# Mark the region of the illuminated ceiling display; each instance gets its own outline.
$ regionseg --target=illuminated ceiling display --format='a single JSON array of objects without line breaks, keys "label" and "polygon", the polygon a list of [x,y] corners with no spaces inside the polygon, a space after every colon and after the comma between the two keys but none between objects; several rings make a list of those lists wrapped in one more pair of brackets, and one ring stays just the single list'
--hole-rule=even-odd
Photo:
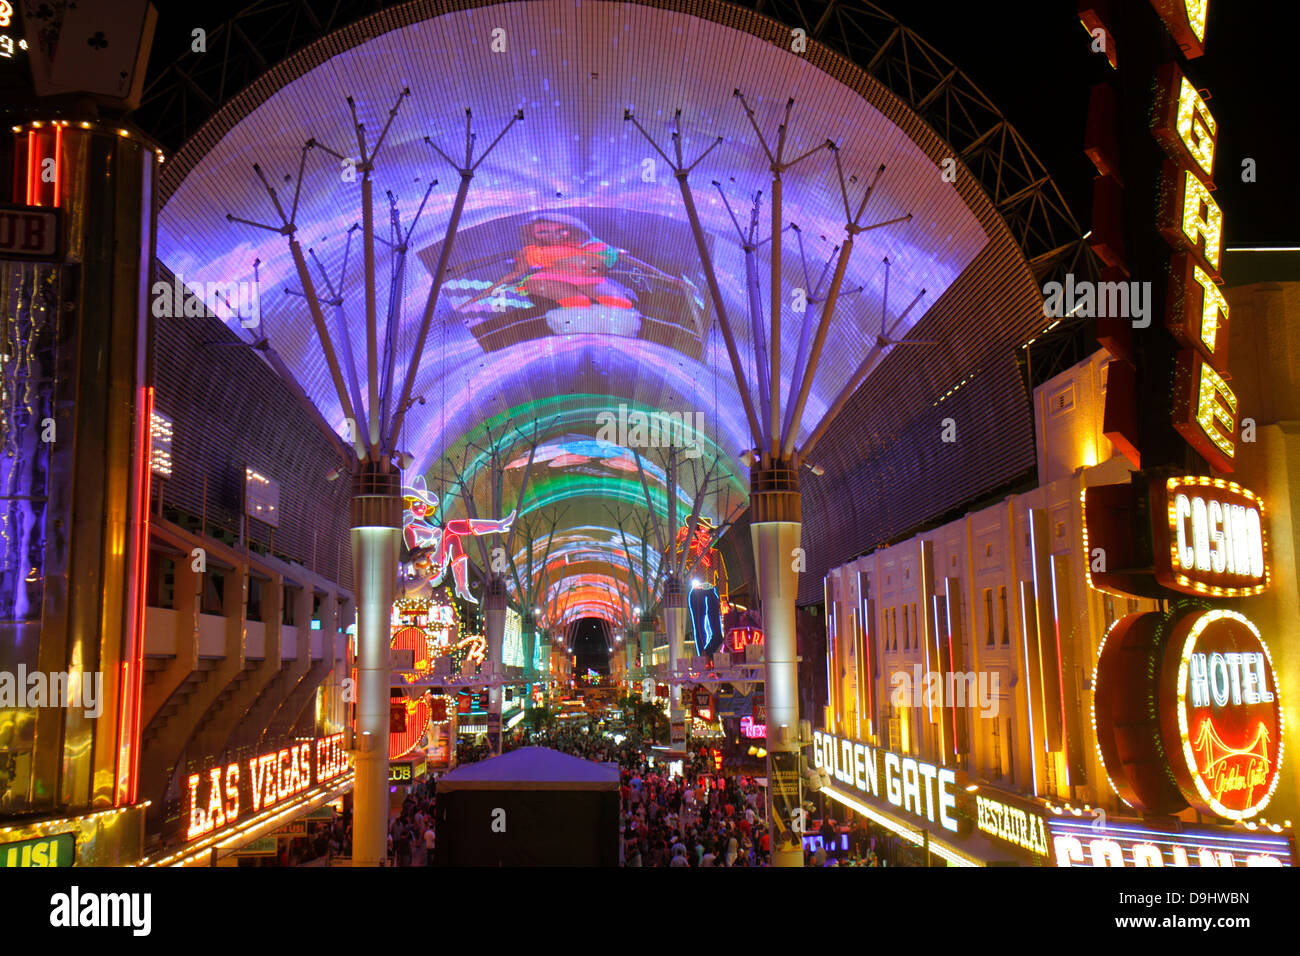
[{"label": "illuminated ceiling display", "polygon": [[[263,221],[274,213],[252,163],[284,194],[309,138],[347,157],[357,144],[345,97],[351,96],[372,143],[403,87],[410,87],[374,167],[377,224],[394,215],[405,233],[428,192],[399,282],[387,246],[376,249],[381,314],[392,289],[401,312],[392,344],[402,365],[413,346],[453,204],[457,176],[430,144],[454,156],[463,151],[468,106],[483,147],[520,108],[524,112],[474,173],[416,379],[401,441],[431,491],[453,502],[459,498],[439,473],[440,460],[489,420],[511,419],[516,429],[541,419],[545,454],[521,512],[574,498],[568,522],[605,529],[603,545],[619,540],[604,512],[611,494],[623,506],[646,509],[632,456],[594,447],[600,414],[630,408],[688,415],[703,424],[706,462],[720,454],[726,478],[742,496],[748,481],[741,455],[751,440],[674,176],[623,115],[630,108],[649,134],[666,143],[680,108],[683,150],[694,157],[722,137],[691,177],[696,200],[749,379],[756,382],[742,247],[728,207],[747,223],[755,194],[770,189],[768,162],[733,91],[741,88],[762,126],[776,128],[789,98],[796,100],[786,142],[791,155],[813,154],[785,179],[785,280],[793,291],[781,349],[786,393],[800,352],[799,310],[844,237],[843,203],[826,139],[836,142],[845,173],[863,187],[882,163],[887,167],[871,197],[871,221],[912,220],[859,234],[848,270],[841,299],[810,394],[801,442],[860,364],[880,329],[885,256],[890,260],[892,303],[927,294],[892,336],[902,338],[988,244],[987,232],[937,164],[881,111],[896,108],[891,93],[864,78],[865,97],[788,50],[732,27],[650,6],[541,0],[464,10],[383,32],[320,61],[320,52],[296,59],[296,75],[260,102],[255,91],[224,108],[233,127],[218,138],[199,134],[170,162],[187,173],[166,199],[158,224],[157,256],[188,283],[250,281],[258,264],[262,328],[230,327],[245,337],[263,335],[340,435],[344,417],[283,236],[227,220],[227,213]],[[315,148],[307,154],[295,218],[298,237],[325,275],[343,277],[335,321],[349,329],[351,365],[365,368],[361,244],[347,233],[361,219],[359,170]],[[576,528],[561,527],[561,556],[578,546]],[[728,519],[711,501],[704,510],[716,525]],[[664,483],[653,474],[650,491],[663,501]],[[765,245],[758,250],[760,276],[768,276]],[[493,52],[493,33],[504,38],[505,52]]]}]

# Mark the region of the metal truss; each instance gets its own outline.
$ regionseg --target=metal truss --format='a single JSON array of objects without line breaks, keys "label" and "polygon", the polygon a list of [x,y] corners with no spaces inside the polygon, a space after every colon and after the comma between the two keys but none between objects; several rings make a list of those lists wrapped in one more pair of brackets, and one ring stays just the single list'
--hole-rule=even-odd
[{"label": "metal truss", "polygon": [[[140,105],[132,119],[158,140],[171,155],[218,110],[275,65],[340,28],[388,8],[399,6],[406,0],[253,0],[215,25],[197,23],[206,30],[204,53],[193,52],[190,37],[186,38],[184,54],[148,77]],[[197,11],[191,8],[185,14],[192,19]]]},{"label": "metal truss", "polygon": [[[866,0],[741,0],[740,5],[807,32],[808,37],[845,56],[896,95],[947,143],[982,186],[1021,249],[1040,285],[1074,273],[1076,280],[1097,281],[1101,267],[1080,226],[1045,167],[1021,135],[987,96],[950,60],[888,12]],[[1030,389],[1093,349],[1088,320],[1070,317],[1042,333],[1020,353]],[[1035,349],[1027,362],[1028,349]]]},{"label": "metal truss", "polygon": [[730,683],[754,683],[761,684],[765,682],[765,662],[736,663],[710,669],[698,666],[690,660],[679,661],[679,669],[675,672],[671,672],[659,681],[669,684],[683,684],[712,686]]}]

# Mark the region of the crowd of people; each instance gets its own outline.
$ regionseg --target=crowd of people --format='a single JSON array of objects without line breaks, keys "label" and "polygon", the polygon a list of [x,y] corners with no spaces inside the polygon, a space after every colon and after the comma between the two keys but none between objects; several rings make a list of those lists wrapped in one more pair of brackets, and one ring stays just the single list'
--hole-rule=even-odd
[{"label": "crowd of people", "polygon": [[[765,789],[753,776],[719,772],[707,748],[690,743],[679,774],[670,774],[664,756],[647,752],[636,738],[618,739],[566,729],[553,729],[523,738],[518,743],[546,747],[596,762],[618,764],[620,771],[620,863],[630,867],[672,867],[765,866],[770,862],[771,842],[766,822]],[[827,817],[813,823],[805,850],[806,866],[894,866],[908,864],[907,851],[894,836],[860,818],[847,827]],[[432,866],[435,846],[436,781],[411,786],[398,813],[389,820],[388,841],[390,866]],[[349,813],[336,813],[331,821],[314,823],[310,832],[289,842],[281,851],[280,865],[294,865],[351,856],[352,828]],[[471,763],[491,756],[490,748],[482,742],[458,747],[458,763]]]},{"label": "crowd of people", "polygon": [[435,845],[435,826],[436,792],[432,784],[422,783],[410,787],[399,813],[391,818],[389,824],[388,845],[390,865],[400,867],[432,865]]},{"label": "crowd of people", "polygon": [[663,757],[647,754],[634,737],[616,743],[610,738],[561,730],[535,735],[532,743],[600,762],[616,762],[620,767],[620,860],[624,866],[764,866],[770,858],[770,837],[765,824],[764,790],[752,777],[718,772],[706,748],[689,746],[679,776],[669,774]]}]

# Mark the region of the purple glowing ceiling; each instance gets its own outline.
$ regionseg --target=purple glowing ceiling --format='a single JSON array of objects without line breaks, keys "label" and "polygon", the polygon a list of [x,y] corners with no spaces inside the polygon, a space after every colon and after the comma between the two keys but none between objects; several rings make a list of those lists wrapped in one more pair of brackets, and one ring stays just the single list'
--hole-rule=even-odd
[{"label": "purple glowing ceiling", "polygon": [[[373,169],[376,234],[387,240],[391,215],[407,230],[431,182],[436,179],[410,241],[405,271],[396,278],[389,246],[376,244],[379,322],[394,303],[401,309],[394,344],[399,376],[412,349],[459,178],[426,138],[452,156],[463,156],[467,106],[472,109],[480,152],[520,108],[524,113],[475,172],[415,386],[400,445],[425,472],[484,420],[557,396],[580,394],[698,416],[734,476],[746,473],[739,455],[752,444],[676,183],[666,163],[623,117],[629,108],[653,138],[669,149],[674,112],[680,108],[683,152],[693,158],[721,138],[690,179],[751,387],[756,383],[744,256],[728,204],[744,227],[756,192],[763,194],[758,238],[767,239],[769,165],[733,89],[742,89],[766,135],[774,136],[788,99],[796,101],[786,138],[788,155],[812,154],[784,177],[784,239],[783,397],[788,390],[800,344],[803,299],[816,314],[818,279],[845,234],[842,197],[830,152],[814,148],[831,139],[859,197],[881,163],[887,167],[867,206],[866,224],[913,214],[910,220],[859,234],[849,267],[841,298],[799,433],[810,433],[880,332],[884,257],[890,260],[890,322],[923,287],[927,294],[893,337],[904,336],[989,242],[984,229],[930,156],[881,112],[893,96],[870,80],[856,92],[792,52],[737,29],[685,14],[632,4],[540,0],[470,9],[387,30],[377,18],[373,37],[323,59],[319,49],[299,57],[296,77],[263,99],[240,98],[225,109],[247,112],[214,144],[201,133],[172,160],[188,169],[159,214],[157,256],[187,283],[248,282],[259,260],[261,327],[244,334],[264,335],[330,423],[343,430],[343,417],[284,236],[227,221],[227,214],[271,222],[274,210],[251,165],[257,162],[288,207],[303,144],[311,138],[345,157],[358,152],[345,97],[352,96],[372,143],[403,87],[410,88]],[[360,241],[360,172],[318,148],[308,153],[296,214],[297,237],[342,300],[326,309],[331,330],[347,327],[354,368],[366,369],[366,341]],[[769,266],[764,245],[756,268],[764,304]],[[566,431],[596,435],[596,409],[589,424],[566,422]]]}]

